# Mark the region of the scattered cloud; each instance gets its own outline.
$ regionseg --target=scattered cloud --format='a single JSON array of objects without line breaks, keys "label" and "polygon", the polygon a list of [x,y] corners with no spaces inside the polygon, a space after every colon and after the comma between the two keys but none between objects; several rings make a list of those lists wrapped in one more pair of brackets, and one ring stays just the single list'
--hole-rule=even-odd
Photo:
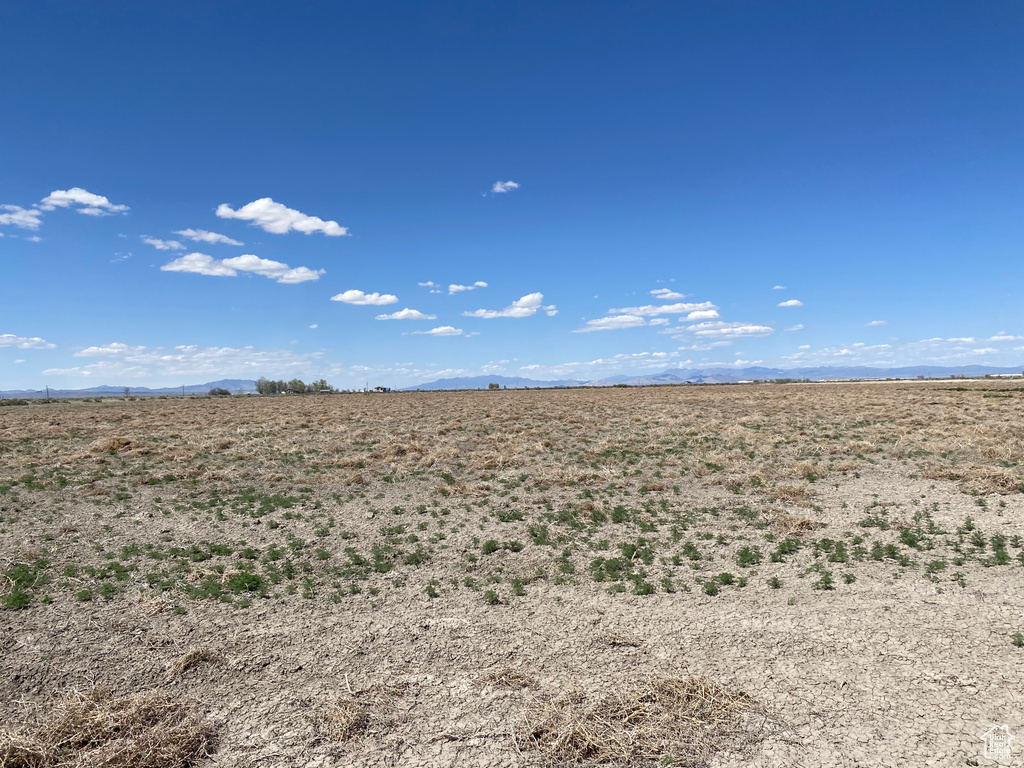
[{"label": "scattered cloud", "polygon": [[10,225],[25,229],[36,230],[40,227],[42,212],[37,209],[26,209],[16,205],[0,205],[0,209],[6,213],[0,213],[0,225]]},{"label": "scattered cloud", "polygon": [[221,218],[249,221],[268,232],[276,234],[284,234],[290,231],[302,232],[307,235],[318,231],[329,236],[342,236],[348,234],[348,229],[340,225],[335,221],[325,221],[317,217],[305,214],[276,202],[270,196],[250,202],[236,211],[227,204],[220,204],[216,210],[216,215]]},{"label": "scattered cloud", "polygon": [[89,192],[81,188],[75,187],[68,190],[56,190],[52,192],[39,203],[38,207],[44,211],[52,211],[59,207],[67,208],[73,205],[81,206],[77,211],[82,214],[96,216],[102,216],[120,213],[126,213],[129,209],[128,205],[112,204],[107,197]]},{"label": "scattered cloud", "polygon": [[437,319],[436,315],[426,314],[417,310],[408,308],[389,314],[380,314],[375,317],[376,320],[432,320]]},{"label": "scattered cloud", "polygon": [[785,332],[794,332],[803,330],[805,326],[802,324],[795,324],[795,325],[783,328]]},{"label": "scattered cloud", "polygon": [[29,242],[36,243],[41,242],[42,238],[38,236],[27,236],[29,237],[24,237],[23,239]]},{"label": "scattered cloud", "polygon": [[786,287],[781,285],[774,285],[772,290],[786,290]]},{"label": "scattered cloud", "polygon": [[1008,341],[1019,341],[1024,340],[1024,336],[1009,335],[1002,333],[990,337],[989,341],[1001,342]]},{"label": "scattered cloud", "polygon": [[685,320],[688,321],[713,320],[720,317],[718,311],[714,310],[700,310],[691,312],[686,316]]},{"label": "scattered cloud", "polygon": [[[665,318],[654,318],[649,321],[647,325],[654,326],[666,326],[670,324],[669,319]],[[715,315],[717,318],[717,313]]]},{"label": "scattered cloud", "polygon": [[368,294],[356,289],[352,289],[331,297],[330,301],[337,301],[353,305],[364,306],[376,306],[392,304],[398,302],[397,296],[389,294],[372,293]]},{"label": "scattered cloud", "polygon": [[802,302],[796,299],[793,299],[781,302],[776,306],[781,307],[799,307],[804,306]]},{"label": "scattered cloud", "polygon": [[222,260],[217,260],[206,254],[198,253],[190,253],[161,266],[162,271],[195,273],[210,276],[219,276],[234,277],[240,272],[247,272],[261,275],[282,284],[294,284],[318,280],[325,271],[302,267],[292,268],[288,264],[259,257],[249,254]]},{"label": "scattered cloud", "polygon": [[183,250],[184,246],[179,241],[171,240],[164,240],[146,236],[142,236],[141,238],[144,243],[151,245],[158,250]]},{"label": "scattered cloud", "polygon": [[535,292],[522,297],[501,310],[490,310],[482,309],[462,313],[466,316],[488,319],[503,317],[516,318],[523,318],[532,316],[539,310],[544,310],[548,316],[553,316],[558,313],[555,305],[543,306],[543,293]]},{"label": "scattered cloud", "polygon": [[438,294],[442,293],[441,287],[437,284],[432,281],[428,281],[424,282],[419,282],[418,285],[422,287],[427,287],[430,293],[434,294]]},{"label": "scattered cloud", "polygon": [[622,314],[586,321],[583,326],[573,330],[574,333],[584,333],[598,331],[614,330],[638,327],[648,325],[647,319],[638,315],[628,314]]},{"label": "scattered cloud", "polygon": [[686,298],[686,294],[679,293],[666,288],[658,288],[650,291],[650,294],[660,300],[679,300]]},{"label": "scattered cloud", "polygon": [[192,229],[190,228],[173,232],[194,241],[212,244],[225,244],[237,246],[242,246],[244,243],[218,233],[200,229]]},{"label": "scattered cloud", "polygon": [[664,314],[678,314],[705,311],[718,310],[717,306],[710,302],[700,303],[678,303],[662,305],[649,305],[630,307],[612,308],[608,310],[609,314],[648,316],[654,316]]},{"label": "scattered cloud", "polygon": [[519,184],[511,180],[506,182],[496,181],[492,187],[491,192],[497,194],[502,194],[519,188]]},{"label": "scattered cloud", "polygon": [[77,357],[98,358],[97,362],[69,368],[55,368],[42,371],[47,375],[90,378],[94,380],[109,377],[123,380],[144,379],[147,383],[158,380],[171,384],[179,383],[188,378],[205,376],[254,378],[269,371],[281,376],[311,374],[320,369],[322,353],[318,352],[303,354],[287,350],[261,350],[251,347],[202,347],[194,345],[182,345],[171,348],[136,346],[115,342],[110,344],[89,347],[76,353]]},{"label": "scattered cloud", "polygon": [[485,288],[489,286],[485,281],[478,281],[470,285],[449,284],[448,291],[449,295],[460,292],[471,291],[480,288]]},{"label": "scattered cloud", "polygon": [[0,334],[0,348],[35,349],[35,350],[56,348],[55,344],[50,343],[39,337],[24,337],[11,334]]},{"label": "scattered cloud", "polygon": [[731,323],[721,322],[704,322],[688,326],[685,330],[689,331],[700,337],[713,338],[760,337],[774,334],[774,329],[768,326],[738,322]]},{"label": "scattered cloud", "polygon": [[971,353],[975,355],[987,355],[994,354],[999,352],[999,350],[992,348],[979,348],[977,349],[972,349]]},{"label": "scattered cloud", "polygon": [[440,326],[427,331],[415,331],[411,333],[414,335],[449,336],[459,336],[468,335],[461,329],[456,328],[452,326]]},{"label": "scattered cloud", "polygon": [[865,324],[868,327],[876,327],[883,326],[887,325],[887,321],[883,320],[873,320]]},{"label": "scattered cloud", "polygon": [[311,329],[316,329],[319,327],[318,324],[315,323],[308,326]]}]

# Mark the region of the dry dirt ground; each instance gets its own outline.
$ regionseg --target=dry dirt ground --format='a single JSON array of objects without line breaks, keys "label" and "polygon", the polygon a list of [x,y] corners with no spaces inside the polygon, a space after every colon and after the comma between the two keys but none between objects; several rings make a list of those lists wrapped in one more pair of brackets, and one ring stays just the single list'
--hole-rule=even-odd
[{"label": "dry dirt ground", "polygon": [[[1024,764],[1024,391],[1019,381],[758,385],[37,403],[0,409],[0,766],[149,765],[164,768],[188,763],[82,757],[94,746],[65,739],[64,757],[16,754],[73,695],[158,695],[190,709],[213,733],[198,766],[529,766],[586,764],[748,766],[948,766]],[[1009,759],[986,760],[982,734],[1004,723],[1018,738]]]}]

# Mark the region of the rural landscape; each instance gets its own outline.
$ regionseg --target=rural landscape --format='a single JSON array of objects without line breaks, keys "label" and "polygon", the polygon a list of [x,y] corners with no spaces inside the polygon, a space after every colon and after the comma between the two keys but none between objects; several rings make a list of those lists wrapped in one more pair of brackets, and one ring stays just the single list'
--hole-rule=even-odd
[{"label": "rural landscape", "polygon": [[79,766],[808,766],[983,765],[984,733],[996,722],[1024,733],[1024,433],[1020,382],[947,380],[365,394],[32,401],[0,408],[0,767]]}]

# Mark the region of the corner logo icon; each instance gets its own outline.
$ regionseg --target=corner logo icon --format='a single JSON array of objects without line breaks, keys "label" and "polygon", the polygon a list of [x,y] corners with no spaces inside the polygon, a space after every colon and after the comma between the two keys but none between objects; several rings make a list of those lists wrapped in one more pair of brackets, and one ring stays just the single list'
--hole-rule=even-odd
[{"label": "corner logo icon", "polygon": [[995,760],[1011,757],[1011,743],[1016,737],[1011,735],[1007,725],[991,727],[981,738],[985,743],[984,756],[987,759]]}]

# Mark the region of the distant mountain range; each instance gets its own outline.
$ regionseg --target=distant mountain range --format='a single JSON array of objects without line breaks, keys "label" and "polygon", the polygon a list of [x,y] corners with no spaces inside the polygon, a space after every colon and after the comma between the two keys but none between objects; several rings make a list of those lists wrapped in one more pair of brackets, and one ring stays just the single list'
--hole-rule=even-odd
[{"label": "distant mountain range", "polygon": [[[256,392],[254,380],[224,379],[217,381],[201,384],[162,388],[130,387],[130,396],[155,396],[208,394],[213,387],[225,389],[234,394]],[[125,386],[102,385],[83,389],[73,390],[49,389],[50,398],[75,398],[124,396]],[[46,398],[47,390],[9,390],[0,392],[0,397],[30,399]]]},{"label": "distant mountain range", "polygon": [[746,368],[672,369],[660,373],[633,377],[620,375],[598,380],[536,380],[518,377],[486,376],[442,379],[406,388],[402,391],[427,390],[486,389],[492,382],[507,388],[642,386],[655,385],[733,383],[748,381],[790,379],[818,381],[857,379],[884,379],[949,378],[953,376],[982,377],[987,375],[1022,374],[1024,366],[1001,368],[975,365],[958,367],[914,366],[895,368],[847,367],[823,367],[788,369],[753,367]]},{"label": "distant mountain range", "polygon": [[[961,376],[976,378],[992,375],[1021,374],[1024,366],[1002,368],[976,365],[959,367],[915,366],[896,368],[847,367],[823,367],[788,369],[756,367],[745,368],[671,369],[660,373],[633,377],[619,375],[597,380],[560,379],[556,380],[536,380],[522,377],[484,376],[440,379],[405,388],[399,391],[418,391],[486,389],[493,383],[509,388],[557,388],[732,383],[765,380],[792,379],[818,381],[857,379],[915,379],[919,377],[939,379]],[[185,395],[207,395],[212,388],[223,388],[234,394],[255,393],[254,380],[223,379],[202,384],[160,388],[130,387],[130,395],[139,397]],[[124,395],[124,386],[103,385],[75,390],[50,389],[48,394],[52,398],[119,397]],[[47,390],[0,390],[0,397],[30,399],[46,398]]]}]

